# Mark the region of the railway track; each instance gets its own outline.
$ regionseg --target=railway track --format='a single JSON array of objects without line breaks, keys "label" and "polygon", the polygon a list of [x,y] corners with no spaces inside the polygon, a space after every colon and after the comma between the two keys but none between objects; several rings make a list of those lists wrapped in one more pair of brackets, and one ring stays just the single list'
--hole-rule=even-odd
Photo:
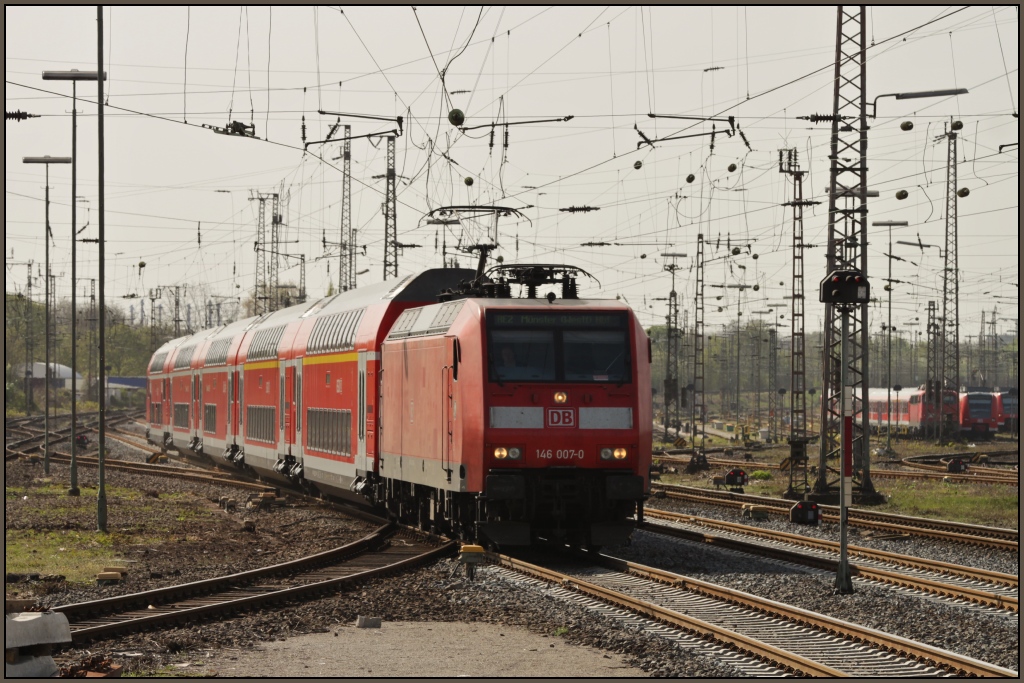
[{"label": "railway track", "polygon": [[[1019,612],[1019,578],[1015,575],[963,566],[856,546],[847,546],[850,557],[856,561],[850,564],[852,575],[863,579],[1002,610]],[[647,509],[645,516],[668,524],[643,523],[640,528],[649,532],[722,547],[834,572],[838,567],[839,543],[686,514]]]},{"label": "railway track", "polygon": [[[1019,530],[983,526],[851,508],[848,512],[848,519],[851,526],[933,538],[972,545],[997,548],[1017,552],[1019,548]],[[767,497],[667,484],[652,484],[652,490],[662,492],[669,498],[694,502],[738,508],[751,503],[764,506],[770,514],[788,516],[794,501]],[[819,505],[823,520],[838,523],[839,506]]]},{"label": "railway track", "polygon": [[[956,482],[968,482],[1010,485],[1018,484],[1018,473],[1013,471],[971,466],[969,473],[947,473],[945,466],[918,465],[912,465],[923,472],[887,470],[873,467],[871,473],[872,478],[950,480]],[[709,465],[742,468],[748,471],[761,470],[781,470],[781,465],[774,463],[770,463],[713,458],[708,458]],[[689,463],[689,458],[666,455],[657,457],[661,462],[684,466]]]},{"label": "railway track", "polygon": [[393,573],[434,560],[455,550],[452,542],[428,541],[404,532],[389,524],[351,544],[286,563],[221,577],[122,596],[51,608],[66,615],[71,625],[73,643],[78,644],[140,630],[193,622],[198,619],[225,616],[244,609],[262,608],[295,600],[309,599],[332,593],[350,584]]},{"label": "railway track", "polygon": [[[211,475],[209,470],[143,463],[110,458],[106,457],[103,462],[106,469],[157,476],[176,478],[204,483],[223,485],[258,491],[275,491],[276,487],[267,484],[220,476]],[[98,468],[98,458],[93,456],[77,455],[76,460],[78,467]],[[66,464],[70,464],[70,454],[56,450],[51,456],[51,462]]]},{"label": "railway track", "polygon": [[795,675],[825,677],[930,677],[943,675],[1018,677],[1017,672],[918,642],[681,575],[603,555],[588,555],[587,561],[535,564],[505,555],[489,555],[491,561],[519,573],[570,590],[593,602],[602,603],[640,615],[639,626],[669,638],[679,631],[754,658],[775,671],[754,671],[750,675]]}]

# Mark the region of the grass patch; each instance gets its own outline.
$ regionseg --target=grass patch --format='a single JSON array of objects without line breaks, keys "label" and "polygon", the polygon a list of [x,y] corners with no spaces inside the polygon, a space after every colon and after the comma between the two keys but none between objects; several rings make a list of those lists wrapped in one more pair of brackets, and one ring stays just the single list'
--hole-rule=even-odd
[{"label": "grass patch", "polygon": [[54,574],[64,575],[69,582],[90,582],[95,580],[95,574],[107,566],[119,562],[115,548],[139,541],[137,537],[115,533],[105,534],[97,531],[87,532],[70,530],[61,531],[7,530],[5,542],[5,564],[7,572]]},{"label": "grass patch", "polygon": [[560,637],[568,634],[569,630],[567,627],[561,626],[554,629],[553,635]]},{"label": "grass patch", "polygon": [[890,499],[886,504],[873,509],[895,512],[902,514],[982,525],[1017,529],[1019,525],[1019,494],[1016,487],[968,483],[948,484],[934,480],[898,482],[884,488]]}]

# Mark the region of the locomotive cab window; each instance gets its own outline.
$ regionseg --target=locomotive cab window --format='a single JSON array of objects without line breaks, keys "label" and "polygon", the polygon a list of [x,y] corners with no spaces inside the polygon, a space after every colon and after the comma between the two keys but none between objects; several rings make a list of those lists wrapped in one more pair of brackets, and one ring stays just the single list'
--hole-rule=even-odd
[{"label": "locomotive cab window", "polygon": [[626,315],[618,312],[586,313],[545,313],[512,312],[492,314],[488,319],[488,361],[490,382],[555,382],[624,384],[631,381],[631,356]]}]

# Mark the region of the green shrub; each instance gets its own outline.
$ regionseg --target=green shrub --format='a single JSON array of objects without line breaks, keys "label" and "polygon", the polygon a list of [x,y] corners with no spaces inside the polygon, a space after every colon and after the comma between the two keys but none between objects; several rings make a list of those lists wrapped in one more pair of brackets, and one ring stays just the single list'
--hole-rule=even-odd
[{"label": "green shrub", "polygon": [[749,480],[768,480],[772,479],[772,474],[768,471],[762,470],[758,470],[749,474]]}]

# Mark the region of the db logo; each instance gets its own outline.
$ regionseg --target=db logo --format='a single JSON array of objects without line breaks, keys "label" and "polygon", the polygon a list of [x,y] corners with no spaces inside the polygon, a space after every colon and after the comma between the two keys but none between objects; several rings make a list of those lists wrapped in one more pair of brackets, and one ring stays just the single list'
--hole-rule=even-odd
[{"label": "db logo", "polygon": [[575,413],[574,409],[568,408],[549,408],[547,411],[547,422],[549,427],[575,427]]}]

